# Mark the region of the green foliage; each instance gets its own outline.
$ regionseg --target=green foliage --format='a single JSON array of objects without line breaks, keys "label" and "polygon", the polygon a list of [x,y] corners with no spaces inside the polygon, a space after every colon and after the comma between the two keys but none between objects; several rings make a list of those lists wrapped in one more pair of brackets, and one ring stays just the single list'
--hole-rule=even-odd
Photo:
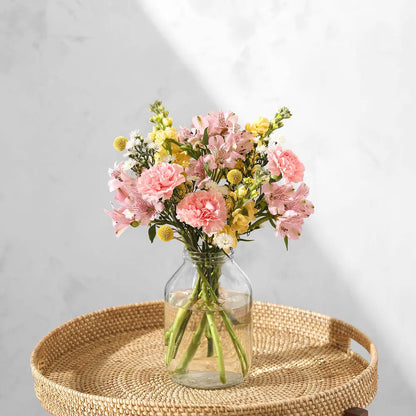
[{"label": "green foliage", "polygon": [[156,224],[154,224],[150,226],[148,230],[148,234],[150,242],[153,243],[154,240],[156,235]]}]

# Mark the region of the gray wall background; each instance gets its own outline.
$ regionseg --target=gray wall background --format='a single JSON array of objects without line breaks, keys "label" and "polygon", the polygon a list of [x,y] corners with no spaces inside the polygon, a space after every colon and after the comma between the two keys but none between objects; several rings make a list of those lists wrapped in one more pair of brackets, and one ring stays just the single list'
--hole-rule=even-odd
[{"label": "gray wall background", "polygon": [[109,219],[102,212],[112,198],[107,189],[107,169],[121,156],[112,149],[112,139],[135,128],[149,129],[147,104],[160,97],[170,110],[176,125],[189,125],[192,115],[220,109],[235,111],[245,123],[260,115],[271,116],[278,107],[286,104],[295,115],[283,130],[287,143],[303,160],[316,212],[305,226],[303,236],[285,252],[282,241],[275,238],[270,228],[256,234],[256,242],[240,246],[236,258],[253,281],[256,299],[298,306],[344,319],[367,333],[378,346],[380,355],[379,394],[370,409],[373,415],[413,414],[416,408],[415,293],[415,103],[416,5],[411,0],[291,1],[138,1],[1,0],[0,9],[1,154],[0,323],[0,410],[4,415],[45,415],[33,392],[28,356],[40,338],[59,324],[75,316],[108,306],[161,298],[164,283],[180,263],[181,247],[175,243],[149,245],[145,229],[130,230],[116,241]]}]

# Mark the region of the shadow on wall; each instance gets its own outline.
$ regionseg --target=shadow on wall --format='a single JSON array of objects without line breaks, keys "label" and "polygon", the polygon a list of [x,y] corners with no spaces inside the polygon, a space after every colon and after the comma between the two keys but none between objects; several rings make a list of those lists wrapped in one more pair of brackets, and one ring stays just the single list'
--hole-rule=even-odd
[{"label": "shadow on wall", "polygon": [[[319,249],[319,244],[309,236],[313,231],[313,227],[307,227],[301,238],[290,245],[288,253],[283,247],[283,242],[273,236],[272,230],[264,230],[256,235],[255,247],[247,244],[239,246],[237,260],[252,279],[256,300],[276,302],[323,313],[343,320],[353,325],[368,335],[378,348],[379,358],[379,373],[378,392],[374,402],[368,407],[375,415],[406,414],[412,414],[416,406],[416,398],[409,382],[400,372],[400,368],[404,363],[397,363],[398,359],[385,340],[388,339],[388,334],[383,333],[383,322],[374,322],[368,317],[364,306],[358,303],[356,297],[340,271],[330,258]],[[254,249],[258,257],[258,263],[262,262],[260,273],[253,259]]]}]

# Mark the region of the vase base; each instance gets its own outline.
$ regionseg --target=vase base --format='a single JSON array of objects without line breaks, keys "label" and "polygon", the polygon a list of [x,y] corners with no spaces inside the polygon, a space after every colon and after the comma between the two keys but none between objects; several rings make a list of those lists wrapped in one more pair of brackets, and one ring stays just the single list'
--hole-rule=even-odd
[{"label": "vase base", "polygon": [[183,374],[172,374],[172,379],[177,383],[185,386],[198,389],[220,389],[230,387],[238,384],[242,382],[244,378],[242,374],[231,372],[226,372],[226,384],[222,384],[220,380],[218,372],[213,372],[201,371],[199,372],[190,372]]}]

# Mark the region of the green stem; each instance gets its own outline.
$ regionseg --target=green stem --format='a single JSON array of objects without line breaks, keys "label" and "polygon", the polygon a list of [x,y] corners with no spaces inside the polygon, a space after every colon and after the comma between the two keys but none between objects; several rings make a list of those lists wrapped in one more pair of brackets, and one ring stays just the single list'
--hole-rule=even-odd
[{"label": "green stem", "polygon": [[186,328],[186,325],[192,313],[191,308],[196,302],[198,297],[199,287],[199,280],[196,284],[190,297],[186,304],[178,310],[177,314],[170,330],[170,335],[167,349],[165,358],[166,360],[166,364],[169,365],[177,350],[181,339]]},{"label": "green stem", "polygon": [[207,357],[212,357],[214,352],[213,349],[213,344],[212,335],[208,326],[207,325],[205,329],[205,333],[207,340]]},{"label": "green stem", "polygon": [[208,296],[208,290],[204,281],[202,284],[202,296],[204,300],[206,308],[208,309],[206,313],[208,324],[212,337],[215,349],[220,380],[222,384],[226,384],[225,368],[222,347],[217,328],[215,321],[215,317],[214,312],[210,303]]},{"label": "green stem", "polygon": [[175,372],[180,373],[184,373],[195,354],[201,343],[201,339],[205,329],[206,329],[207,318],[205,313],[199,325],[192,338],[191,342],[182,358],[181,362],[176,369]]},{"label": "green stem", "polygon": [[[240,361],[241,366],[243,375],[247,375],[249,365],[248,364],[248,360],[245,352],[243,347],[241,343],[236,335],[230,320],[226,312],[223,309],[220,314],[228,331]],[[212,288],[208,285],[204,276],[202,276],[203,280],[203,286],[206,285],[209,289],[213,298],[214,302],[218,304],[218,299]]]},{"label": "green stem", "polygon": [[236,335],[231,323],[225,311],[221,311],[220,313],[232,341],[235,349],[239,358],[240,363],[244,377],[247,374],[249,366],[247,357],[243,347],[241,343]]},{"label": "green stem", "polygon": [[216,354],[220,380],[222,384],[226,384],[225,368],[223,355],[221,342],[219,336],[215,322],[214,311],[207,311],[206,314],[208,322],[212,336]]}]

